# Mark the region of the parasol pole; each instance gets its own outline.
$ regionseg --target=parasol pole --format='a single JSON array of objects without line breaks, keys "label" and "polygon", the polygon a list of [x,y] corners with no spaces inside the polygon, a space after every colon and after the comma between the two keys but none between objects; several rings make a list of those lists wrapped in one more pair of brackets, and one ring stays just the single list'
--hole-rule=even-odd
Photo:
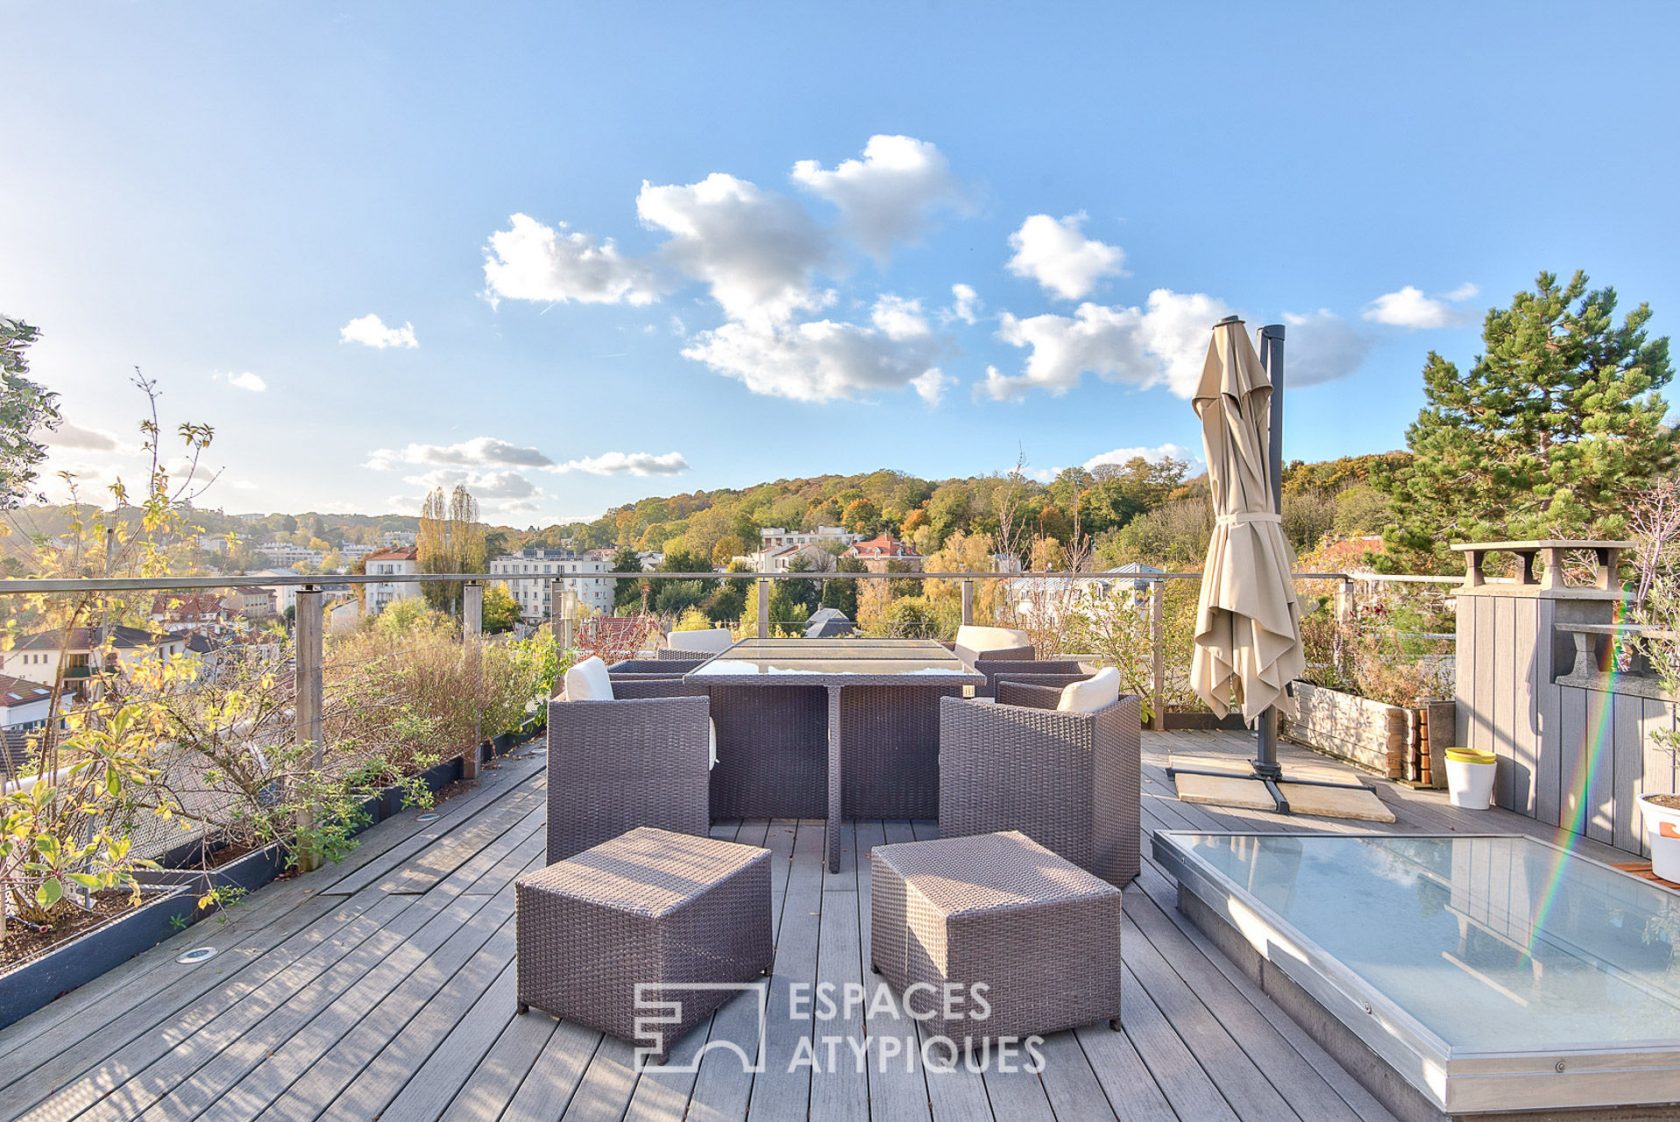
[{"label": "parasol pole", "polygon": [[[1274,512],[1281,516],[1284,363],[1285,326],[1280,323],[1263,326],[1259,333],[1259,358],[1271,384],[1269,427],[1269,460],[1268,467]],[[1258,717],[1256,723],[1256,756],[1253,762],[1254,774],[1266,784],[1282,810],[1287,811],[1287,802],[1274,785],[1283,778],[1278,753],[1278,714],[1275,706],[1268,706]]]}]

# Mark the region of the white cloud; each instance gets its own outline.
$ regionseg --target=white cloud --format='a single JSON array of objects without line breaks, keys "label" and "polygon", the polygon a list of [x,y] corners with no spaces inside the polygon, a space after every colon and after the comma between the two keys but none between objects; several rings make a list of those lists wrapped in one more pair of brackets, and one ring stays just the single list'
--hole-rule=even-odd
[{"label": "white cloud", "polygon": [[55,430],[45,434],[44,441],[52,449],[68,449],[103,452],[120,450],[120,442],[115,435],[105,431],[76,425],[65,421]]},{"label": "white cloud", "polygon": [[1470,310],[1452,306],[1475,297],[1479,290],[1474,284],[1468,283],[1440,296],[1429,296],[1416,287],[1407,285],[1396,291],[1379,295],[1361,315],[1367,321],[1415,330],[1447,327],[1466,322]]},{"label": "white cloud", "polygon": [[1082,465],[1088,472],[1104,465],[1125,465],[1136,459],[1157,463],[1167,459],[1182,461],[1194,465],[1201,461],[1196,450],[1174,443],[1169,442],[1151,447],[1123,447],[1104,452],[1090,458]]},{"label": "white cloud", "polygon": [[1213,325],[1234,312],[1232,308],[1219,299],[1200,293],[1182,294],[1158,288],[1149,294],[1146,311],[1141,323],[1143,345],[1161,364],[1163,381],[1175,395],[1187,399],[1193,396],[1201,378]]},{"label": "white cloud", "polygon": [[979,311],[982,305],[975,289],[967,284],[958,283],[951,286],[953,300],[951,305],[944,315],[947,320],[959,320],[965,324],[974,325],[977,321]]},{"label": "white cloud", "polygon": [[883,294],[872,308],[871,321],[888,339],[900,341],[927,336],[930,330],[919,300],[904,299],[892,294]]},{"label": "white cloud", "polygon": [[1282,317],[1287,328],[1285,351],[1285,389],[1327,382],[1348,376],[1358,369],[1370,351],[1373,341],[1370,335],[1325,308],[1315,313],[1304,315],[1285,312]]},{"label": "white cloud", "polygon": [[506,501],[533,498],[541,494],[540,489],[527,477],[518,471],[506,470],[475,471],[461,468],[439,468],[431,471],[404,477],[404,481],[426,492],[439,488],[450,491],[457,485],[464,485],[481,503],[500,504]]},{"label": "white cloud", "polygon": [[1003,312],[997,338],[1030,351],[1022,375],[1006,376],[991,366],[979,392],[998,400],[1017,398],[1036,388],[1060,395],[1075,387],[1086,373],[1141,388],[1166,385],[1179,397],[1191,397],[1199,379],[1210,327],[1231,310],[1222,302],[1204,294],[1182,294],[1160,288],[1149,295],[1145,309],[1082,303],[1071,316],[1047,314],[1021,319]]},{"label": "white cloud", "polygon": [[690,465],[681,453],[673,451],[666,454],[609,452],[597,456],[576,459],[555,465],[551,470],[562,474],[576,472],[598,475],[670,476],[689,470]]},{"label": "white cloud", "polygon": [[536,448],[519,446],[489,436],[480,436],[451,445],[437,445],[412,443],[400,449],[377,449],[370,453],[367,466],[375,470],[385,470],[397,464],[473,467],[551,467],[553,460]]},{"label": "white cloud", "polygon": [[[916,316],[896,307],[876,307],[876,326],[822,320],[791,325],[731,323],[698,334],[682,354],[742,383],[752,392],[810,402],[857,398],[875,391],[899,390],[911,385],[926,400],[937,400],[946,382],[935,377],[939,342],[928,330],[914,331]],[[888,323],[898,338],[879,324]]]},{"label": "white cloud", "polygon": [[484,272],[487,292],[493,303],[500,298],[540,302],[645,305],[659,299],[650,271],[644,262],[622,256],[611,239],[599,242],[582,232],[571,232],[564,222],[552,228],[521,212],[509,218],[509,228],[492,234],[485,250]]},{"label": "white cloud", "polygon": [[223,381],[232,387],[256,393],[266,392],[267,383],[261,376],[249,371],[242,372],[217,372],[213,376],[216,380]]},{"label": "white cloud", "polygon": [[387,326],[377,314],[371,313],[351,320],[340,329],[341,342],[353,342],[379,349],[394,347],[413,349],[419,346],[412,324],[407,322],[400,328]]},{"label": "white cloud", "polygon": [[833,295],[812,291],[812,275],[830,256],[830,247],[822,231],[798,203],[725,173],[713,173],[700,182],[686,186],[642,184],[636,208],[642,221],[671,235],[662,248],[663,255],[686,274],[706,283],[730,320],[784,323],[794,312],[822,307]]},{"label": "white cloud", "polygon": [[1008,263],[1009,270],[1015,275],[1034,280],[1049,293],[1071,300],[1081,299],[1090,293],[1101,278],[1124,273],[1124,254],[1120,247],[1084,237],[1081,227],[1087,216],[1083,212],[1056,219],[1047,214],[1032,214],[1008,240],[1015,253]]},{"label": "white cloud", "polygon": [[956,383],[956,379],[944,374],[937,368],[930,368],[909,381],[909,385],[928,407],[935,407],[940,404],[947,389]]},{"label": "white cloud", "polygon": [[794,181],[838,207],[845,229],[862,248],[878,259],[885,258],[895,243],[913,239],[924,230],[936,208],[960,202],[961,194],[944,155],[931,143],[900,135],[874,135],[868,140],[861,159],[847,159],[831,170],[822,168],[817,160],[803,160],[795,164],[792,174]]}]

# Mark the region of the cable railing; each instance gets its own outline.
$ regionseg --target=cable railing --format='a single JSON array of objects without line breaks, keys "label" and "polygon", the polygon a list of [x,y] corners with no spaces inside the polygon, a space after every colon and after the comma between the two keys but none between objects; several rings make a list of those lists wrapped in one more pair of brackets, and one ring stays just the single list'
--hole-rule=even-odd
[{"label": "cable railing", "polygon": [[[1023,593],[1020,602],[994,606],[989,622],[1025,624],[1028,631],[1052,632],[1060,621],[1043,618],[1079,602],[1081,586],[1105,585],[1111,593],[1131,589],[1134,609],[1147,611],[1146,641],[1149,649],[1148,670],[1137,686],[1148,693],[1153,713],[1164,712],[1170,696],[1167,642],[1167,588],[1176,582],[1201,580],[1200,571],[1128,572],[1077,570],[1002,572],[952,571],[886,572],[867,571],[741,572],[648,570],[544,573],[421,573],[257,575],[235,574],[164,577],[0,579],[0,596],[186,592],[249,589],[296,588],[293,634],[297,737],[300,743],[321,743],[321,674],[325,629],[321,623],[328,589],[348,590],[358,586],[447,584],[461,586],[460,615],[464,658],[477,660],[483,638],[483,592],[487,585],[539,581],[548,585],[547,610],[538,620],[550,623],[563,650],[570,650],[579,640],[581,623],[592,614],[579,591],[606,582],[751,582],[756,596],[754,630],[759,638],[803,633],[793,622],[771,618],[771,590],[777,582],[949,582],[958,585],[958,623],[975,624],[978,586],[989,581]],[[1357,589],[1384,584],[1457,586],[1462,577],[1354,572],[1294,572],[1297,584],[1327,583],[1331,589],[1331,610],[1338,621],[1349,618]],[[944,638],[935,624],[917,623],[904,637]],[[477,775],[477,759],[469,753],[466,778]],[[1063,604],[1044,590],[1059,588]]]}]

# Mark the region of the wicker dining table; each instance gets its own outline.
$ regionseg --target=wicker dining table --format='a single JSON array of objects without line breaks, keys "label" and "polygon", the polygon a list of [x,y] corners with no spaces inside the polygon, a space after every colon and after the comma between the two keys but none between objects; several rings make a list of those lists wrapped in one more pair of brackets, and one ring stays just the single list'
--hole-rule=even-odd
[{"label": "wicker dining table", "polygon": [[[934,640],[844,638],[840,639],[745,639],[685,674],[683,680],[698,687],[737,690],[741,687],[826,691],[826,857],[831,872],[839,869],[841,823],[850,799],[858,817],[923,817],[929,807],[900,815],[893,800],[909,790],[926,790],[937,799],[937,727],[940,698],[984,686],[986,678],[962,662],[954,653]],[[843,766],[848,754],[864,773],[848,779]]]}]

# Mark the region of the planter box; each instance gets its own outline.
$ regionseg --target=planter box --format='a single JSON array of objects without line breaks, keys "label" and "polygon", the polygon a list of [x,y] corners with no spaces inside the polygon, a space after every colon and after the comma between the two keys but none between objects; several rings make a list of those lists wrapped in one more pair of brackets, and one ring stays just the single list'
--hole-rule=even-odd
[{"label": "planter box", "polygon": [[[182,866],[142,871],[135,878],[141,882],[169,886],[184,886],[199,894],[210,887],[235,887],[249,892],[268,884],[288,868],[288,858],[283,846],[278,841],[260,849],[254,850],[222,865],[206,869],[183,862]],[[192,922],[210,913],[200,911],[195,906]]]},{"label": "planter box", "polygon": [[1299,681],[1292,683],[1280,710],[1285,720],[1283,731],[1289,738],[1325,754],[1391,779],[1405,778],[1410,729],[1417,727],[1414,711]]},{"label": "planter box", "polygon": [[163,894],[142,906],[69,941],[46,954],[0,974],[0,1029],[8,1026],[61,996],[172,936],[179,930],[180,916],[190,923],[196,902],[185,886],[170,886]]}]

